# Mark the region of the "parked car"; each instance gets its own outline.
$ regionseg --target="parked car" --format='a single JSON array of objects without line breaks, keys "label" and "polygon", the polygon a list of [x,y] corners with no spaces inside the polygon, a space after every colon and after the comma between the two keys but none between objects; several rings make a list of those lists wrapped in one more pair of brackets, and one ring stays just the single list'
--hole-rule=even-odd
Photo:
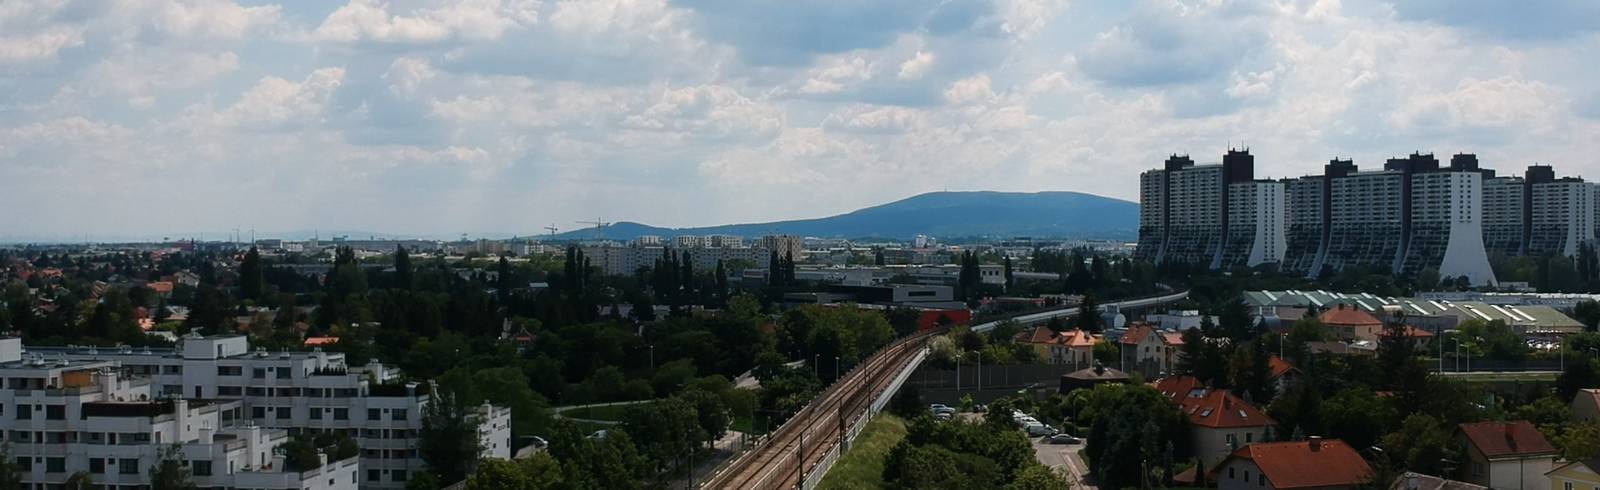
[{"label": "parked car", "polygon": [[1046,441],[1051,444],[1078,444],[1082,443],[1082,440],[1068,434],[1056,434],[1046,438]]},{"label": "parked car", "polygon": [[941,412],[933,414],[934,419],[942,421],[949,420],[954,416],[950,413]]},{"label": "parked car", "polygon": [[544,449],[548,447],[548,443],[547,440],[539,436],[530,436],[529,441],[531,446],[537,449]]},{"label": "parked car", "polygon": [[935,404],[931,409],[930,407],[931,412],[936,415],[944,414],[948,415],[952,415],[956,413],[956,409],[945,405]]},{"label": "parked car", "polygon": [[1058,431],[1055,429],[1043,424],[1037,423],[1025,426],[1024,429],[1030,437],[1039,436],[1050,436],[1055,435]]}]

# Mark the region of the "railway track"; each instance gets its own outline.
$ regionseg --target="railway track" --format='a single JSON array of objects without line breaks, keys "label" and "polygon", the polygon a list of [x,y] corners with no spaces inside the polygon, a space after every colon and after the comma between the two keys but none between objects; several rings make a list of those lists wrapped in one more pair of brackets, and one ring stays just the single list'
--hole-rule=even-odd
[{"label": "railway track", "polygon": [[921,333],[901,339],[885,347],[843,376],[771,435],[767,440],[738,458],[722,471],[706,482],[705,489],[785,489],[797,487],[807,477],[807,471],[825,458],[851,428],[849,424],[865,411],[874,398],[883,391],[929,339],[941,332],[936,330]]}]

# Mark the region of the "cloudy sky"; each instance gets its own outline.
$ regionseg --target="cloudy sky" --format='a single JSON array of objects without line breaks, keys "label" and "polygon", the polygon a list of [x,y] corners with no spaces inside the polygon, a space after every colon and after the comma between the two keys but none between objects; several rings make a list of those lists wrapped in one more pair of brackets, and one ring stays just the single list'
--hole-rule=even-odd
[{"label": "cloudy sky", "polygon": [[1145,2],[1048,0],[371,0],[232,3],[227,0],[0,0],[0,239],[189,235],[224,230],[360,230],[421,235],[498,231],[527,234],[596,217],[677,226],[820,216],[936,190],[1072,190],[1135,199],[1137,174],[1175,151],[1214,161],[1231,144],[1251,147],[1261,176],[1301,176],[1337,154],[1367,167],[1412,151],[1476,152],[1489,167],[1514,170],[1532,162],[1554,163],[1560,173],[1600,177],[1600,3],[1587,0],[1524,2],[1437,0],[1384,3],[1330,0]]}]

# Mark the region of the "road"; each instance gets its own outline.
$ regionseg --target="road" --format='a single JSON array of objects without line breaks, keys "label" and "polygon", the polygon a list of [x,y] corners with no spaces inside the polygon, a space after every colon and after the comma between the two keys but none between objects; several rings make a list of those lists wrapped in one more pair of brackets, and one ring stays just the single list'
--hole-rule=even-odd
[{"label": "road", "polygon": [[1056,471],[1067,475],[1069,481],[1077,488],[1095,489],[1095,487],[1086,482],[1085,475],[1089,472],[1082,464],[1076,453],[1084,449],[1082,444],[1061,445],[1044,442],[1048,438],[1035,438],[1032,443],[1036,457],[1040,463]]},{"label": "road", "polygon": [[[1177,301],[1186,298],[1190,292],[1184,291],[1160,296],[1126,300],[1109,303],[1099,308],[1103,310],[1106,306],[1114,305],[1122,309],[1142,307]],[[1025,326],[1045,322],[1052,318],[1075,316],[1080,308],[1071,307],[1014,317],[1009,320]],[[992,329],[1001,322],[994,321],[971,326],[971,330],[975,332],[982,332]]]}]

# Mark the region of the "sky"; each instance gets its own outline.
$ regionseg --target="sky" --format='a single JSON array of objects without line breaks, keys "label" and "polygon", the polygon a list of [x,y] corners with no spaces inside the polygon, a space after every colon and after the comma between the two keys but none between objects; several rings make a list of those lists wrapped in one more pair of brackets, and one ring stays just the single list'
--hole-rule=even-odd
[{"label": "sky", "polygon": [[213,236],[223,230],[357,230],[416,236],[486,233],[539,234],[552,224],[565,232],[593,219],[687,226],[824,216],[938,190],[1077,191],[1135,200],[1138,174],[1176,152],[1215,162],[1231,145],[1252,150],[1260,177],[1305,176],[1336,155],[1368,168],[1409,152],[1476,152],[1485,166],[1515,172],[1533,162],[1552,164],[1560,175],[1600,176],[1600,1],[1415,0],[1398,3],[1327,0],[1239,1],[905,0],[441,0],[242,2],[223,0],[30,0],[0,2],[0,241]]}]

